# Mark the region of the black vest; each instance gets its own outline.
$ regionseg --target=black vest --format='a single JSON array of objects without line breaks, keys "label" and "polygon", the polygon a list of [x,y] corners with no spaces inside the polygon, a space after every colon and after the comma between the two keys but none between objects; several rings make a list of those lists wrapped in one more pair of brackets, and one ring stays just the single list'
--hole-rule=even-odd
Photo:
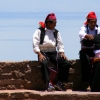
[{"label": "black vest", "polygon": [[[40,44],[43,44],[45,33],[45,29],[43,28],[37,28],[41,31],[40,40]],[[57,45],[57,36],[58,30],[56,28],[54,32],[53,32],[55,40],[56,40],[56,47]]]},{"label": "black vest", "polygon": [[[90,26],[86,25],[87,34],[89,34],[89,30],[88,27]],[[98,31],[99,30],[95,30],[96,36]],[[95,26],[98,28],[98,25]]]},{"label": "black vest", "polygon": [[[81,41],[83,45],[89,47],[93,46],[94,42],[94,40],[83,39],[82,41]],[[86,25],[86,29],[88,35],[89,34],[88,25]],[[98,30],[95,30],[95,34],[96,34],[94,37],[97,35]],[[95,26],[98,28],[98,25]]]}]

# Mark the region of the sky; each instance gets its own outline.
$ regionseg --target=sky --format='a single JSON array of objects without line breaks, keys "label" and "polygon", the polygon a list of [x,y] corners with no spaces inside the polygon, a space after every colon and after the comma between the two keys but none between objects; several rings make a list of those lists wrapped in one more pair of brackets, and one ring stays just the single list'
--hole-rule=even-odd
[{"label": "sky", "polygon": [[51,1],[47,0],[0,0],[0,12],[84,12],[93,11],[91,10],[98,12],[99,12],[99,6],[100,0],[55,0]]},{"label": "sky", "polygon": [[[97,17],[100,16],[99,8],[100,2],[100,0],[56,0],[51,1],[47,0],[4,0],[0,0],[0,48],[1,46],[0,52],[1,58],[0,56],[0,61],[9,61],[15,60],[13,61],[28,60],[37,60],[37,56],[34,53],[32,49],[32,36],[35,30],[38,26],[38,24],[36,24],[40,21],[43,21],[48,13],[54,12],[56,15],[58,20],[57,23],[57,28],[61,33],[62,38],[64,43],[65,49],[66,54],[69,59],[78,59],[78,52],[80,48],[78,32],[80,27],[82,26],[85,19],[86,14],[91,11],[95,11],[97,15]],[[99,20],[100,23],[100,18],[98,18]],[[35,15],[33,14],[38,13]],[[28,14],[27,16],[25,15]],[[66,37],[65,35],[66,33]]]}]

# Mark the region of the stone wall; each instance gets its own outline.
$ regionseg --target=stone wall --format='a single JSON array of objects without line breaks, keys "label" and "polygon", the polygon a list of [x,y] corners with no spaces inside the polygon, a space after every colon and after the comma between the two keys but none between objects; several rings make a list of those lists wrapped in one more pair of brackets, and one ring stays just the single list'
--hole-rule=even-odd
[{"label": "stone wall", "polygon": [[[83,88],[83,86],[81,78],[81,70],[80,61],[78,60],[71,60],[69,61],[73,64],[69,71],[69,77],[68,81],[70,81],[66,84],[69,86],[72,85],[73,91],[63,91],[47,92],[43,90],[45,90],[45,86],[42,80],[42,77],[40,71],[40,63],[37,61],[31,61],[13,62],[0,62],[0,100],[62,100],[60,99],[65,100],[100,100],[100,93],[98,92],[92,93],[94,92],[82,92]],[[55,66],[51,64],[50,64],[49,66]],[[72,84],[73,82],[73,86]]]},{"label": "stone wall", "polygon": [[[37,61],[24,61],[20,62],[0,62],[0,90],[5,90],[20,89],[40,90],[44,90],[45,88],[45,86],[42,80],[42,77],[40,71],[40,63]],[[70,61],[75,63],[73,65],[72,68],[70,68],[69,73],[70,73],[69,76],[69,81],[68,85],[72,84],[73,82],[73,90],[80,90],[82,89],[81,74],[80,65],[80,61],[78,60],[74,60]],[[52,64],[49,66],[53,66]]]}]

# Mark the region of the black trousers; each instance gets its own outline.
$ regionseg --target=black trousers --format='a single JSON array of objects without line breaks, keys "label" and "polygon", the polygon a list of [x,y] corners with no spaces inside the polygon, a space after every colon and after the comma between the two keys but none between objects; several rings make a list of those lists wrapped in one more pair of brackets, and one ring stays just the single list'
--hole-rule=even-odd
[{"label": "black trousers", "polygon": [[91,86],[91,92],[100,92],[100,61],[96,62],[95,62],[93,66],[93,80]]},{"label": "black trousers", "polygon": [[91,82],[92,78],[90,73],[91,71],[92,65],[91,67],[90,57],[94,57],[95,54],[94,54],[93,50],[89,49],[91,50],[87,49],[89,50],[81,50],[79,54],[80,54],[81,67],[82,75],[82,81],[85,82]]},{"label": "black trousers", "polygon": [[[61,58],[59,54],[57,58],[57,52],[56,51],[54,52],[48,52],[42,53],[46,55],[47,59],[43,60],[41,63],[41,69],[42,75],[44,82],[46,82],[50,80],[50,75],[48,67],[49,60],[51,62],[58,67],[58,77],[58,81],[65,82],[69,81],[68,80],[69,69],[71,66],[71,64],[66,60]],[[58,63],[58,66],[57,65]]]}]

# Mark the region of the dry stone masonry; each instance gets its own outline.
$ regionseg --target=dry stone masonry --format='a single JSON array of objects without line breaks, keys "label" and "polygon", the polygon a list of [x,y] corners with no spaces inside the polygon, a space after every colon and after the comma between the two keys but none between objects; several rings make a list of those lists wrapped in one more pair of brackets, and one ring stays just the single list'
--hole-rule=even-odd
[{"label": "dry stone masonry", "polygon": [[[98,93],[94,95],[93,93],[88,94],[83,92],[81,95],[81,92],[75,92],[76,91],[82,91],[83,87],[82,81],[81,78],[81,72],[80,61],[78,60],[70,60],[70,61],[72,64],[72,68],[70,68],[69,73],[69,82],[65,85],[68,87],[72,88],[74,92],[69,92],[71,93],[63,92],[58,92],[58,91],[51,93],[53,92],[48,92],[50,93],[43,91],[45,90],[45,86],[42,80],[42,78],[40,70],[40,63],[37,61],[30,61],[12,62],[0,62],[0,100],[62,100],[66,100],[67,97],[67,100],[100,100],[100,94]],[[55,66],[52,64],[48,65],[51,66]],[[95,98],[97,99],[94,99]]]}]

